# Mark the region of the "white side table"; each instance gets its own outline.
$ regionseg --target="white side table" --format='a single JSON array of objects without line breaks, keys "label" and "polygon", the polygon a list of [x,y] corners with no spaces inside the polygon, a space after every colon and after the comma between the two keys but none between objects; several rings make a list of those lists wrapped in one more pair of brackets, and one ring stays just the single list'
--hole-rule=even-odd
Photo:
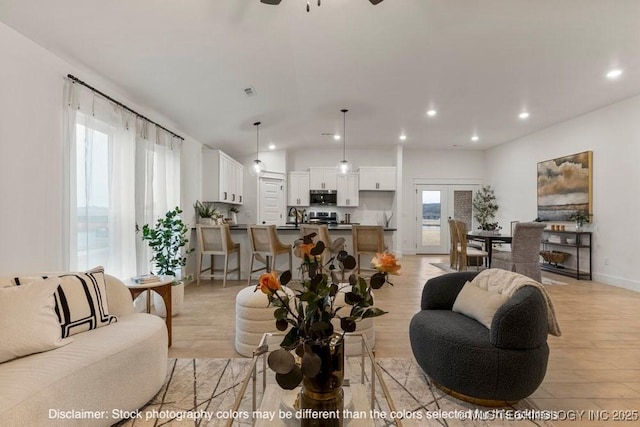
[{"label": "white side table", "polygon": [[165,320],[168,333],[168,346],[171,347],[172,343],[172,324],[171,285],[176,278],[172,276],[160,276],[160,281],[148,283],[135,283],[131,278],[123,281],[129,290],[134,300],[143,292],[148,290],[146,297],[146,312],[150,314],[151,300],[151,291],[158,293],[163,299],[166,309],[167,314]]}]

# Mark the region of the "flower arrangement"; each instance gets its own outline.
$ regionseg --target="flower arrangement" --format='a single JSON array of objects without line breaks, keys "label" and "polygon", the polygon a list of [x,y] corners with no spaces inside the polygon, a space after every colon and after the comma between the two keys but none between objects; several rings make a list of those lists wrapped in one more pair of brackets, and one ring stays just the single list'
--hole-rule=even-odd
[{"label": "flower arrangement", "polygon": [[[342,340],[345,332],[355,332],[359,320],[381,316],[386,312],[374,306],[372,290],[381,288],[384,284],[389,283],[388,276],[399,274],[400,267],[394,255],[389,253],[378,254],[371,263],[377,271],[368,281],[352,273],[345,279],[346,274],[356,268],[356,259],[343,250],[335,251],[326,247],[322,241],[314,242],[315,232],[295,242],[295,254],[302,259],[301,270],[302,279],[298,289],[292,289],[294,297],[278,291],[292,282],[292,275],[290,271],[285,271],[278,277],[275,272],[262,274],[256,287],[268,296],[269,302],[275,309],[276,328],[282,332],[291,327],[281,343],[281,348],[272,352],[268,359],[269,366],[276,372],[276,380],[284,389],[292,389],[299,385],[303,377],[314,377],[320,372],[322,361],[318,353],[323,354],[323,348],[335,345]],[[335,318],[339,319],[342,334],[335,334],[331,320]],[[326,264],[322,265],[322,255],[327,248],[332,255]],[[336,296],[340,293],[344,293],[344,304],[336,302]],[[301,359],[299,367],[291,353],[292,349]]]}]

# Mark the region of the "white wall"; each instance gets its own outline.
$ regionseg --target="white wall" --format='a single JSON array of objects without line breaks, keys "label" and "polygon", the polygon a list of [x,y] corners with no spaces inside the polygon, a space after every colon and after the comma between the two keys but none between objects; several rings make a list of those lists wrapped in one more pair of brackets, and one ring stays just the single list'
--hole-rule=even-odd
[{"label": "white wall", "polygon": [[401,239],[399,243],[403,253],[410,254],[416,254],[416,204],[415,187],[416,183],[425,184],[433,183],[437,184],[448,183],[465,184],[483,182],[485,174],[485,156],[483,151],[437,150],[425,150],[405,148],[403,153],[402,172],[402,180],[403,196],[398,223]]},{"label": "white wall", "polygon": [[593,263],[594,279],[602,282],[640,291],[640,271],[637,267],[637,245],[640,240],[640,232],[635,224],[640,208],[640,126],[640,97],[637,96],[570,120],[507,144],[499,146],[487,151],[487,182],[493,186],[500,206],[498,221],[504,223],[514,220],[530,220],[536,217],[537,208],[536,191],[536,178],[537,162],[589,150],[593,150],[593,202],[594,222],[591,227],[594,234]]},{"label": "white wall", "polygon": [[[62,240],[63,208],[63,88],[65,76],[70,73],[95,86],[117,99],[171,129],[173,123],[160,115],[131,101],[123,91],[98,74],[77,65],[64,61],[0,22],[0,132],[0,234],[2,241],[0,248],[0,273],[56,271],[64,269]],[[182,201],[200,198],[200,144],[182,133],[186,140],[183,146]]]},{"label": "white wall", "polygon": [[[305,171],[312,167],[337,167],[338,163],[342,160],[342,146],[333,148],[311,148],[303,150],[289,151],[287,160],[288,171]],[[396,166],[396,154],[395,149],[347,149],[346,154],[346,159],[352,164],[354,172],[361,166]]]}]

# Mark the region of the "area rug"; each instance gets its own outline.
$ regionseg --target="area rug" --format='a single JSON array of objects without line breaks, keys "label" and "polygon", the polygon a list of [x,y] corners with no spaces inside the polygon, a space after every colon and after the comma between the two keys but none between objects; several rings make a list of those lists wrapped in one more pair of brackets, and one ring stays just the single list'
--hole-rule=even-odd
[{"label": "area rug", "polygon": [[[171,426],[225,426],[231,417],[235,419],[234,425],[252,426],[251,382],[238,412],[231,414],[231,409],[250,365],[251,359],[170,359],[166,383],[155,397],[129,419],[115,425],[122,427]],[[527,399],[512,407],[494,409],[481,407],[454,399],[433,386],[413,359],[387,358],[378,358],[377,362],[383,373],[383,377],[398,411],[406,416],[403,425],[416,426],[552,426],[551,422],[545,420],[545,412],[537,410]],[[383,417],[390,413],[378,383],[376,389],[376,408],[378,417],[364,421],[345,418],[345,426],[352,424],[378,426],[395,425]],[[360,379],[361,357],[349,357],[347,361],[347,375],[353,385]],[[260,414],[264,417],[274,416],[268,425],[294,426],[300,424],[294,420],[282,420],[275,412],[271,414]],[[365,362],[365,376],[371,373],[370,362]]]},{"label": "area rug", "polygon": [[[567,283],[562,281],[557,280],[542,276],[542,284],[549,285],[567,285]],[[432,265],[445,272],[455,272],[458,270],[452,269],[448,263],[429,263]],[[475,271],[475,267],[470,267],[468,271]],[[480,267],[481,272],[485,267]]]}]

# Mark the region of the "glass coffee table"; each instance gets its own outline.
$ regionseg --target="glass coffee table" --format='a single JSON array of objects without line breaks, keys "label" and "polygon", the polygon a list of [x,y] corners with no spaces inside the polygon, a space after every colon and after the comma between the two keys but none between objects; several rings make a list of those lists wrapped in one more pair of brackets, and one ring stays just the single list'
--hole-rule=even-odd
[{"label": "glass coffee table", "polygon": [[[270,351],[278,349],[284,335],[280,333],[268,333],[263,336],[257,349],[264,349],[260,353],[255,352],[247,373],[240,386],[232,411],[235,415],[227,420],[227,426],[275,426],[290,427],[299,426],[301,413],[297,404],[297,398],[300,392],[300,388],[293,390],[284,390],[275,382],[275,374],[267,365],[267,357]],[[396,416],[398,412],[383,379],[381,370],[375,361],[375,355],[366,343],[363,336],[358,334],[347,334],[345,345],[354,345],[354,340],[361,345],[361,355],[345,357],[344,398],[343,420],[346,427],[404,425]]]}]

